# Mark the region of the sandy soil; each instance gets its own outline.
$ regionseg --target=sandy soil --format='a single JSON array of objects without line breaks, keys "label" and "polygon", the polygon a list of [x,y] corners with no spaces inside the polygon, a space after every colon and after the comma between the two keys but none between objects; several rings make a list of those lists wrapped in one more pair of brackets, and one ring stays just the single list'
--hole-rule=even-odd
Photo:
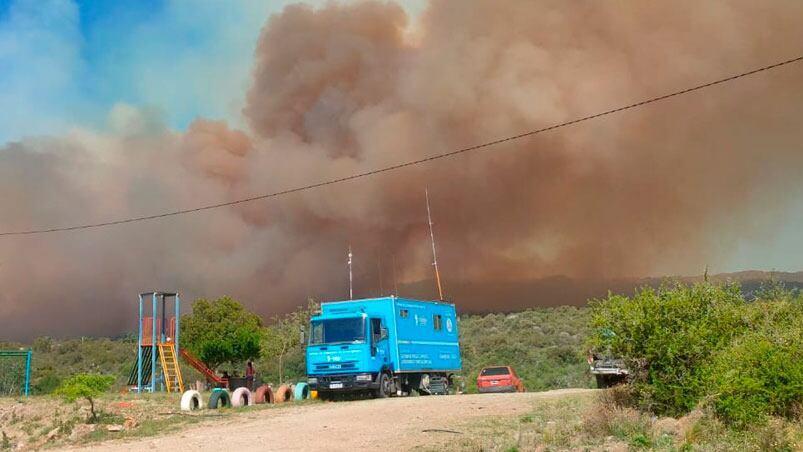
[{"label": "sandy soil", "polygon": [[316,404],[286,409],[256,411],[224,422],[197,426],[173,434],[129,442],[111,442],[93,445],[90,449],[103,451],[182,450],[293,450],[316,451],[380,449],[404,450],[419,446],[441,444],[447,437],[457,435],[447,430],[458,430],[465,421],[478,417],[521,414],[529,411],[541,400],[592,391],[587,389],[566,389],[537,393],[471,395],[432,397],[412,397]]}]

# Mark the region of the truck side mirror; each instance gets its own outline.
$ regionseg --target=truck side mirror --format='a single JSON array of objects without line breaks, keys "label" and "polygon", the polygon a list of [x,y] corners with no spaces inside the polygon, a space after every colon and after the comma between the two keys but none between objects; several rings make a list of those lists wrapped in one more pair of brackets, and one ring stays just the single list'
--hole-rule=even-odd
[{"label": "truck side mirror", "polygon": [[299,342],[302,346],[306,344],[305,335],[305,330],[302,328],[301,327],[299,338]]}]

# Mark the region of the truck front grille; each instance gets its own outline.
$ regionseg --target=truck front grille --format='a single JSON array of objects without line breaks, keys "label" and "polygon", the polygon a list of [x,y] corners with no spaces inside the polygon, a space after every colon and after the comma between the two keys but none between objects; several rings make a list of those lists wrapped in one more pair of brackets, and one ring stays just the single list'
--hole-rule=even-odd
[{"label": "truck front grille", "polygon": [[315,363],[315,369],[319,371],[334,371],[351,370],[356,368],[356,361],[349,362],[337,362]]}]

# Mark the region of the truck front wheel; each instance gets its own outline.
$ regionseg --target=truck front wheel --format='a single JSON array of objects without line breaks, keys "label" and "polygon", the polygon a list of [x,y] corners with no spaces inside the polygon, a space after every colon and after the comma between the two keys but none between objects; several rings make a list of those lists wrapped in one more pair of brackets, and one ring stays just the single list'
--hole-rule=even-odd
[{"label": "truck front wheel", "polygon": [[391,381],[390,376],[386,373],[382,372],[379,376],[379,386],[376,390],[375,394],[377,398],[386,398],[390,396],[390,392]]}]

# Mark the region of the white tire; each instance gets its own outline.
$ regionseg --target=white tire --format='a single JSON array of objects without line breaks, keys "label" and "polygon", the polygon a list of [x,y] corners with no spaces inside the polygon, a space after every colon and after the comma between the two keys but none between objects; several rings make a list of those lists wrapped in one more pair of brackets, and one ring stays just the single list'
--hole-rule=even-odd
[{"label": "white tire", "polygon": [[233,391],[231,398],[231,402],[233,407],[240,407],[254,405],[254,399],[249,389],[245,387],[240,387]]},{"label": "white tire", "polygon": [[204,408],[203,407],[203,400],[199,392],[195,390],[188,390],[183,393],[181,400],[180,405],[182,411],[192,411]]}]

